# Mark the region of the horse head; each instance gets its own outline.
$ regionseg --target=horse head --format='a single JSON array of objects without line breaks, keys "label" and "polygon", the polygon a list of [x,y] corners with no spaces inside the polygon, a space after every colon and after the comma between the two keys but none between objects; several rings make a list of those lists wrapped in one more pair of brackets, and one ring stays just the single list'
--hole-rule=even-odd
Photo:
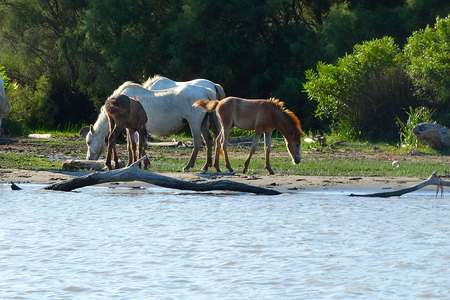
[{"label": "horse head", "polygon": [[293,164],[297,164],[301,162],[301,133],[297,131],[294,132],[284,137],[286,145],[286,146],[291,157]]},{"label": "horse head", "polygon": [[86,160],[97,160],[100,156],[102,152],[105,145],[105,141],[104,140],[98,132],[94,130],[94,126],[90,124],[90,128],[89,131],[86,136],[86,141],[87,149]]},{"label": "horse head", "polygon": [[301,138],[304,134],[301,125],[300,119],[291,111],[285,108],[284,108],[283,104],[278,104],[281,108],[284,115],[288,121],[284,123],[283,129],[284,133],[282,131],[286,144],[287,148],[292,160],[293,164],[298,164],[301,160]]}]

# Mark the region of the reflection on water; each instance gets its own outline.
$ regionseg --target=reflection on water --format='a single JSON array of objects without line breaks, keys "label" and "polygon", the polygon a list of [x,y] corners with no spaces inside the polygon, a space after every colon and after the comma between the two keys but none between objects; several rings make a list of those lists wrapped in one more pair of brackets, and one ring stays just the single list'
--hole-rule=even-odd
[{"label": "reflection on water", "polygon": [[450,206],[447,198],[435,198],[432,192],[417,193],[394,199],[347,198],[343,192],[302,192],[269,197],[226,193],[217,195],[179,192],[158,188],[137,189],[123,188],[86,188],[77,193],[49,192],[37,190],[40,186],[25,185],[23,191],[11,192],[8,185],[0,185],[0,299],[273,299],[447,299],[450,294]]}]

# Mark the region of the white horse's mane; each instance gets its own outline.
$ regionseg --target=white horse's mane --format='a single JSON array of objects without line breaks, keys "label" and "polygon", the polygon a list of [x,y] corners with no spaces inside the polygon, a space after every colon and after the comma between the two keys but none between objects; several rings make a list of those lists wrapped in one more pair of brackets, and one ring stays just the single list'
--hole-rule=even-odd
[{"label": "white horse's mane", "polygon": [[122,93],[125,88],[132,86],[138,86],[143,87],[139,84],[131,81],[126,81],[116,89],[113,93],[113,95],[118,95]]},{"label": "white horse's mane", "polygon": [[[93,126],[94,131],[100,130],[103,131],[108,127],[109,128],[109,120],[107,123],[107,115],[105,111],[104,105],[102,105],[100,110],[100,114],[99,114],[97,119]],[[108,126],[106,126],[107,124]]]},{"label": "white horse's mane", "polygon": [[144,88],[148,88],[156,81],[162,78],[166,78],[165,77],[158,74],[157,74],[153,76],[148,78],[145,82],[142,83],[142,85]]}]

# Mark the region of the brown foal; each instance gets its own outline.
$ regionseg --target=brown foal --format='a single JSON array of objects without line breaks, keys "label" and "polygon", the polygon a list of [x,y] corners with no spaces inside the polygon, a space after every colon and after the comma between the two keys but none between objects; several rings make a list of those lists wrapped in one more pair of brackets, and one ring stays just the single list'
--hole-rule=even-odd
[{"label": "brown foal", "polygon": [[[127,132],[128,165],[130,165],[145,155],[145,148],[147,141],[147,137],[146,124],[148,119],[145,111],[140,102],[125,95],[116,95],[108,98],[105,103],[105,111],[108,117],[110,130],[107,140],[107,152],[106,165],[110,170],[112,169],[111,160],[111,156],[113,156],[115,163],[115,168],[119,167],[117,154],[115,144],[118,137],[125,128]],[[144,162],[144,168],[147,168],[149,162],[147,158]],[[138,144],[138,148],[137,150],[136,144]]]},{"label": "brown foal", "polygon": [[246,99],[235,97],[228,97],[218,101],[197,100],[193,106],[201,107],[208,111],[215,111],[221,128],[220,132],[216,140],[216,148],[215,153],[214,166],[219,173],[219,155],[222,149],[224,154],[226,167],[230,172],[233,172],[227,153],[227,143],[229,132],[232,127],[255,130],[255,134],[248,157],[244,164],[243,174],[248,170],[250,160],[255,151],[260,136],[264,133],[265,151],[265,167],[270,174],[275,174],[270,164],[271,136],[274,129],[277,129],[284,137],[288,151],[294,164],[298,164],[301,160],[301,143],[300,139],[303,134],[300,121],[294,113],[284,107],[284,102],[273,98],[267,99]]}]

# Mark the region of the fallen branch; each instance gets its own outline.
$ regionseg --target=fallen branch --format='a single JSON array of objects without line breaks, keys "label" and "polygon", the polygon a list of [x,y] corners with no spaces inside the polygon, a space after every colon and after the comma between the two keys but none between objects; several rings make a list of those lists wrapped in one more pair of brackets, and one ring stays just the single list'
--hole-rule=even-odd
[{"label": "fallen branch", "polygon": [[29,133],[28,138],[41,139],[49,139],[53,136],[50,134],[30,134]]},{"label": "fallen branch", "polygon": [[170,141],[168,142],[149,142],[148,141],[147,146],[154,147],[179,147],[183,146],[183,142],[179,141]]},{"label": "fallen branch", "polygon": [[203,182],[197,183],[178,179],[139,169],[137,165],[145,156],[128,167],[105,172],[94,173],[57,183],[44,188],[48,190],[65,191],[71,191],[80,188],[93,185],[111,182],[128,181],[141,181],[163,187],[183,190],[202,191],[222,190],[252,193],[264,195],[277,195],[282,193],[275,190],[268,189],[245,184],[228,180],[222,180]]},{"label": "fallen branch", "polygon": [[400,196],[404,194],[416,191],[426,186],[433,185],[437,185],[437,194],[440,190],[443,195],[443,186],[450,186],[450,182],[442,180],[441,177],[436,175],[436,172],[434,172],[430,177],[416,185],[406,188],[394,191],[387,192],[383,192],[367,194],[353,194],[353,193],[348,196],[353,197],[382,197],[384,198],[396,196]]}]

